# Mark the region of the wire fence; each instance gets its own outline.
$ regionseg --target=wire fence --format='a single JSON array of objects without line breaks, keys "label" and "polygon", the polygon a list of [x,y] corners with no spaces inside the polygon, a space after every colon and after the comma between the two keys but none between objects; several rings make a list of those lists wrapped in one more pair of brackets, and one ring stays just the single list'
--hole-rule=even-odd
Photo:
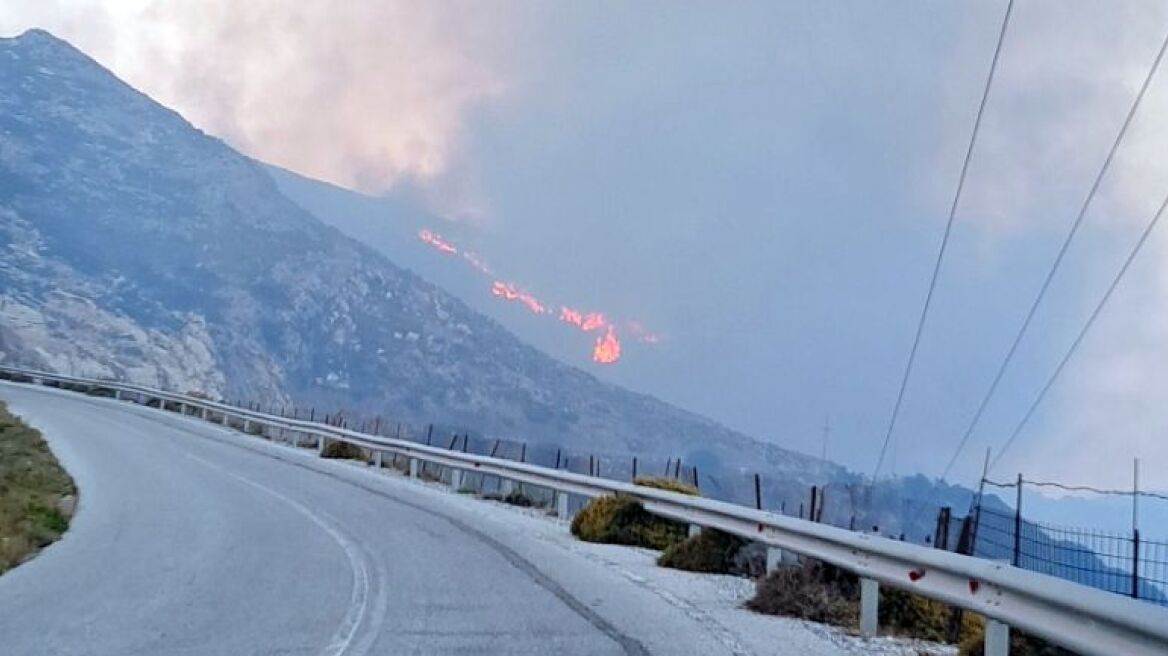
[{"label": "wire fence", "polygon": [[[705,472],[679,458],[615,456],[490,437],[433,424],[423,426],[381,418],[361,419],[349,414],[271,408],[272,413],[304,419],[313,419],[370,433],[460,451],[503,458],[615,480],[632,480],[639,476],[669,477],[697,486],[704,496],[859,531],[879,533],[889,537],[983,558],[1008,562],[1018,567],[1168,607],[1168,542],[1143,538],[1137,530],[1119,533],[1033,521],[997,500],[979,499],[967,516],[954,515],[948,506],[938,508],[935,501],[906,497],[895,487],[859,482],[810,486],[794,481],[748,473]],[[1108,490],[1020,479],[1015,483],[983,482],[997,488],[1052,487],[1066,491],[1168,498],[1158,493]],[[511,489],[496,477],[474,474],[461,478],[464,491],[489,494]],[[540,491],[521,488],[535,505],[551,504],[554,500]],[[439,481],[450,474],[439,469],[421,474]],[[573,510],[585,500],[573,499]],[[239,405],[260,411],[258,405]]]}]

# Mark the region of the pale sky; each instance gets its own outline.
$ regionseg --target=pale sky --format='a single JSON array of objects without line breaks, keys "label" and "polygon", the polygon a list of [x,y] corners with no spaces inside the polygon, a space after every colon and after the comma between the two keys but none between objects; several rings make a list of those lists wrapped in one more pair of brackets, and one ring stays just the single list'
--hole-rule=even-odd
[{"label": "pale sky", "polygon": [[[539,327],[514,306],[500,305],[496,317],[538,346],[606,379],[651,393],[778,444],[818,454],[825,415],[833,425],[828,456],[866,473],[875,465],[1006,2],[409,2],[300,0],[125,2],[9,0],[0,11],[0,32],[11,35],[37,25],[68,39],[133,84],[250,155],[363,192],[407,198],[458,224],[483,254],[533,290],[639,319],[669,337],[659,345],[631,347],[620,363],[600,368],[578,358],[577,342]],[[1018,1],[933,307],[894,443],[896,472],[939,475],[1003,355],[1168,28],[1168,6],[1159,1]],[[1147,484],[1168,487],[1168,233],[1153,240],[1026,432],[996,473],[1101,485],[1127,485],[1132,456],[1142,457]],[[999,445],[1060,357],[1168,186],[1168,71],[1161,72],[1022,350],[957,472],[969,484],[986,445]]]}]

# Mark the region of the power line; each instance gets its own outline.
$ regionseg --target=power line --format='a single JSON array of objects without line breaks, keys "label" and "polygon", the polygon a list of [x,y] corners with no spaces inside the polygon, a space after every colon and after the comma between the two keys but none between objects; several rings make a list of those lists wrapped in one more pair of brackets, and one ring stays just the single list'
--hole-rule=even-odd
[{"label": "power line", "polygon": [[936,259],[922,310],[884,440],[873,476],[874,481],[879,474],[893,433],[916,356],[951,233],[958,205],[964,188],[968,170],[997,66],[1015,0],[1009,0],[1004,15],[990,67],[976,115],[970,140],[965,154],[953,200],[948,215],[942,239]]},{"label": "power line", "polygon": [[942,480],[948,476],[975,429],[1016,353],[1036,314],[1037,309],[1043,300],[1053,279],[1060,267],[1071,243],[1078,231],[1090,206],[1094,199],[1121,143],[1127,132],[1168,48],[1168,33],[1166,33],[1147,75],[1114,140],[1101,167],[1096,176],[1040,288],[992,381],[942,475]]},{"label": "power line", "polygon": [[1120,282],[1168,207],[1168,194],[1143,232],[1097,305],[1094,309],[1078,335],[1023,417],[990,465],[991,469],[997,464],[1027,424],[1038,407],[1075,352],[1114,292]]}]

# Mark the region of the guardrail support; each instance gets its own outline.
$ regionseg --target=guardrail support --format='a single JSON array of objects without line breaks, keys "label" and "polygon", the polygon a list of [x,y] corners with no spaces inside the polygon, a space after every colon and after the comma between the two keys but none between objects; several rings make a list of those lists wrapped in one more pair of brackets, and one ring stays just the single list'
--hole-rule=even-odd
[{"label": "guardrail support", "polygon": [[115,390],[114,393],[114,399],[119,401],[122,400],[122,392],[119,390]]},{"label": "guardrail support", "polygon": [[413,479],[418,479],[418,472],[419,464],[418,459],[414,458],[409,458],[409,477]]},{"label": "guardrail support", "polygon": [[569,495],[564,492],[556,492],[557,515],[560,520],[570,520],[569,503]]},{"label": "guardrail support", "polygon": [[779,569],[782,564],[783,557],[783,553],[780,548],[767,546],[766,551],[766,573],[769,574]]},{"label": "guardrail support", "polygon": [[[875,579],[861,578],[860,631],[863,637],[876,637],[878,629],[879,591],[879,584]],[[988,633],[987,636],[987,656],[989,656],[988,647]]]},{"label": "guardrail support", "polygon": [[322,435],[318,435],[318,456],[323,457],[326,450],[328,441],[326,437]]},{"label": "guardrail support", "polygon": [[702,526],[695,524],[689,524],[688,529],[688,537],[694,537],[698,535],[702,532]]},{"label": "guardrail support", "polygon": [[1009,626],[996,620],[990,618],[986,618],[984,646],[984,656],[1008,656],[1009,652]]},{"label": "guardrail support", "polygon": [[374,457],[374,467],[377,469],[381,469],[383,466],[383,452],[379,450],[374,452],[373,459]]},{"label": "guardrail support", "polygon": [[451,469],[451,489],[457,492],[462,489],[463,479],[463,471],[459,469]]},{"label": "guardrail support", "polygon": [[242,429],[244,433],[248,433],[250,432],[251,424],[250,420],[246,419],[244,419],[243,423],[243,427]]},{"label": "guardrail support", "polygon": [[504,496],[508,496],[513,492],[514,486],[514,482],[509,479],[501,479],[500,486],[500,493]]},{"label": "guardrail support", "polygon": [[185,416],[187,413],[187,407],[185,403],[184,403],[179,402],[179,414]]}]

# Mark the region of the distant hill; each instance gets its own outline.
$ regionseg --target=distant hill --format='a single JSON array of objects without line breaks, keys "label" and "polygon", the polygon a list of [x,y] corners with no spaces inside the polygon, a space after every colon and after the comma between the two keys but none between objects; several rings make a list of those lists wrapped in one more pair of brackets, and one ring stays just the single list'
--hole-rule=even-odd
[{"label": "distant hill", "polygon": [[840,467],[754,440],[694,414],[601,381],[529,347],[493,321],[369,247],[329,227],[280,192],[269,171],[122,82],[70,45],[42,31],[0,41],[0,243],[0,359],[85,375],[121,377],[145,383],[279,405],[294,404],[474,428],[484,434],[611,454],[626,453],[685,455],[701,450],[718,455],[726,465],[765,468],[788,481],[813,481],[844,475]]}]

